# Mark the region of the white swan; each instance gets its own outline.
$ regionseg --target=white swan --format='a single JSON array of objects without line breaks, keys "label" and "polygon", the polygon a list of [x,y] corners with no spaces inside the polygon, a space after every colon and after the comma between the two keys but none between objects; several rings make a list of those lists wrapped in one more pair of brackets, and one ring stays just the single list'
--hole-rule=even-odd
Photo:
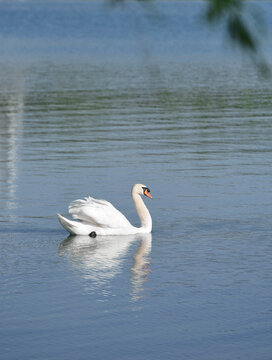
[{"label": "white swan", "polygon": [[62,226],[70,233],[76,235],[89,235],[94,237],[97,235],[126,235],[142,233],[150,233],[152,229],[152,218],[141,197],[141,194],[151,198],[150,191],[144,184],[135,184],[132,188],[131,195],[141,223],[141,227],[136,227],[131,224],[124,215],[113,206],[110,202],[103,200],[99,200],[89,197],[84,198],[83,200],[74,200],[69,206],[69,212],[72,216],[72,217],[80,221],[72,221],[59,214],[57,214],[59,220]]}]

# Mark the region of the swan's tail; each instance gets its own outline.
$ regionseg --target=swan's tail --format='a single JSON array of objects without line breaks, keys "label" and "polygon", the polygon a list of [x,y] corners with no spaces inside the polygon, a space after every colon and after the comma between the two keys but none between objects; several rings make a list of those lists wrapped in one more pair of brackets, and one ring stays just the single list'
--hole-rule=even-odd
[{"label": "swan's tail", "polygon": [[93,226],[91,226],[87,224],[81,222],[75,221],[70,220],[66,218],[59,214],[57,214],[59,222],[70,234],[77,235],[88,235],[93,232]]}]

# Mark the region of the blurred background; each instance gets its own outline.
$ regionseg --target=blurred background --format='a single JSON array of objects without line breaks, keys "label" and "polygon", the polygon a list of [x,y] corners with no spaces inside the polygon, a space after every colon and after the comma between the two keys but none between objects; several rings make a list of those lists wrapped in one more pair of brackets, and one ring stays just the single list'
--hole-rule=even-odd
[{"label": "blurred background", "polygon": [[[272,3],[268,1],[69,1],[0,1],[0,195],[1,331],[0,342],[3,359],[66,359],[70,357],[98,359],[250,359],[269,360],[271,355],[271,259],[272,99],[270,70],[272,50]],[[146,202],[153,219],[153,233],[150,237],[110,238],[106,239],[70,238],[57,221],[56,212],[66,215],[70,201],[89,195],[110,201],[136,225],[139,221],[130,198],[131,186],[139,181],[150,188],[153,199]]]}]

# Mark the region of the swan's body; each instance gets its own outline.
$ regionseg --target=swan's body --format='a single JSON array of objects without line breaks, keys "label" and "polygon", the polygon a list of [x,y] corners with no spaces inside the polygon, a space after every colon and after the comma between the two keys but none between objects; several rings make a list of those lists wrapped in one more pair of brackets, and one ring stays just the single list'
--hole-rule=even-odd
[{"label": "swan's body", "polygon": [[69,214],[79,221],[73,221],[68,219],[57,213],[61,225],[70,233],[76,235],[90,235],[91,233],[95,233],[95,235],[126,235],[142,233],[150,233],[152,229],[152,220],[150,214],[141,197],[141,195],[145,195],[151,198],[150,191],[145,185],[139,184],[135,184],[132,189],[131,196],[140,219],[141,227],[136,227],[131,224],[124,215],[109,202],[104,200],[99,200],[89,197],[82,200],[74,200],[69,206]]}]

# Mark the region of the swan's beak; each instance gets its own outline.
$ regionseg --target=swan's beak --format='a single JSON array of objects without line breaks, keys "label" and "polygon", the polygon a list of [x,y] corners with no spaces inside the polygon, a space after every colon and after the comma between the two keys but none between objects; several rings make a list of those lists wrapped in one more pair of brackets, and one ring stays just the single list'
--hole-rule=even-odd
[{"label": "swan's beak", "polygon": [[148,191],[147,188],[144,192],[144,195],[152,199],[152,197]]}]

